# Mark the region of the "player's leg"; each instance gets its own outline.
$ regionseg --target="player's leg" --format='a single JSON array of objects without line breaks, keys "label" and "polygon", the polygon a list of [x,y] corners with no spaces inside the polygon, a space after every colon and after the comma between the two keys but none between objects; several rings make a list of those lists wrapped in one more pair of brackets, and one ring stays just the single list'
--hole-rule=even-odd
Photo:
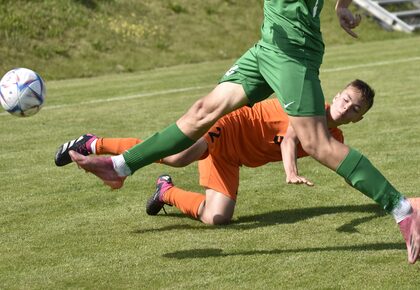
[{"label": "player's leg", "polygon": [[[63,166],[72,162],[69,153],[71,149],[85,156],[92,154],[99,155],[116,155],[121,154],[130,148],[142,142],[142,140],[135,138],[103,138],[90,134],[86,134],[74,140],[67,142],[60,146],[55,155],[55,161],[58,166]],[[204,139],[201,138],[190,147],[183,151],[174,155],[166,157],[158,161],[157,162],[174,167],[184,167],[195,161],[199,160],[202,155],[207,151],[207,144]]]},{"label": "player's leg", "polygon": [[410,231],[409,262],[414,263],[418,256],[418,252],[410,250],[413,248],[420,249],[420,219],[416,214],[412,214],[412,209],[410,204],[369,161],[368,159],[358,152],[337,141],[331,137],[327,129],[324,107],[324,98],[318,75],[319,63],[303,60],[299,61],[286,55],[282,55],[268,50],[262,50],[261,55],[265,55],[260,61],[263,75],[276,92],[284,109],[288,113],[290,123],[297,135],[304,150],[321,163],[341,175],[349,184],[380,204],[387,212],[392,214],[399,225],[407,224]]},{"label": "player's leg", "polygon": [[232,217],[235,205],[237,191],[239,183],[239,166],[229,162],[229,157],[225,154],[228,150],[226,147],[228,138],[224,138],[223,134],[234,131],[222,126],[221,135],[213,142],[207,143],[210,139],[205,138],[209,154],[206,158],[199,161],[200,185],[206,188],[206,196],[201,194],[184,190],[173,185],[172,180],[168,175],[160,176],[157,181],[155,194],[147,201],[146,208],[146,212],[150,215],[155,215],[163,208],[164,204],[173,205],[180,209],[183,213],[196,219],[200,219],[203,223],[215,225],[229,223]]},{"label": "player's leg", "polygon": [[157,215],[164,206],[165,205],[176,206],[180,211],[186,215],[199,220],[206,224],[216,225],[229,223],[232,217],[235,205],[235,201],[224,194],[223,194],[211,189],[206,189],[206,195],[185,190],[181,188],[174,186],[172,179],[169,175],[161,175],[157,180],[155,193],[149,198],[146,204],[146,212],[150,215]]},{"label": "player's leg", "polygon": [[329,168],[335,171],[345,179],[350,185],[375,201],[389,213],[393,215],[396,221],[401,227],[409,229],[409,233],[404,236],[407,243],[409,255],[409,262],[414,264],[419,255],[417,250],[420,246],[420,220],[416,213],[412,211],[410,204],[399,191],[396,190],[390,183],[370,162],[367,158],[357,151],[337,141],[329,135],[326,124],[325,117],[293,117],[289,117],[290,124],[294,129],[299,139],[304,150],[310,155]]},{"label": "player's leg", "polygon": [[[226,224],[231,221],[236,201],[236,195],[239,183],[239,165],[234,163],[236,153],[233,148],[232,140],[236,140],[235,136],[240,133],[235,130],[236,127],[231,125],[222,118],[211,128],[205,136],[201,138],[206,145],[208,156],[199,161],[200,184],[206,189],[206,193],[205,198],[198,209],[195,218],[199,218],[203,223],[213,225]],[[212,132],[218,132],[217,138],[213,138]]]},{"label": "player's leg", "polygon": [[289,116],[289,123],[295,131],[304,150],[311,156],[322,164],[335,171],[344,158],[349,152],[349,147],[346,145],[337,141],[330,135],[326,124],[326,120],[324,116],[304,117],[297,117]]},{"label": "player's leg", "polygon": [[[81,158],[72,158],[80,167],[87,171],[92,173],[109,185],[111,180],[108,179],[114,177],[117,184],[122,177],[125,177],[133,173],[138,169],[155,161],[182,151],[194,144],[198,138],[206,132],[222,115],[234,110],[248,103],[248,99],[242,86],[238,84],[226,82],[218,85],[212,92],[195,103],[186,114],[179,119],[177,123],[152,136],[128,150],[124,154],[116,156],[110,157],[113,168],[106,165],[110,163],[105,157]],[[78,153],[72,155],[76,157]],[[115,172],[108,172],[110,170]]]},{"label": "player's leg", "polygon": [[324,117],[289,117],[290,123],[293,127],[299,139],[304,150],[310,155],[329,168],[335,171],[345,179],[350,185],[375,201],[389,213],[393,215],[396,221],[406,233],[404,236],[407,244],[409,255],[409,262],[414,264],[419,255],[418,250],[420,246],[420,218],[417,213],[412,211],[410,204],[399,191],[394,188],[391,184],[381,173],[377,168],[373,166],[367,158],[357,151],[337,141],[329,135],[326,127],[326,123]]},{"label": "player's leg", "polygon": [[[229,138],[224,138],[226,134],[234,134],[234,129],[224,127],[221,132],[221,136],[214,142],[209,143],[209,156],[198,162],[200,178],[200,185],[206,188],[206,200],[199,212],[200,219],[203,223],[210,224],[226,224],[231,221],[236,203],[237,193],[239,185],[239,165],[234,163],[234,153],[230,152],[231,147],[228,143]],[[232,154],[227,154],[228,151]]]},{"label": "player's leg", "polygon": [[194,144],[196,140],[202,136],[221,116],[238,108],[248,103],[248,99],[241,84],[225,82],[218,85],[212,92],[195,102],[192,106],[178,121],[162,131],[150,137],[143,142],[125,152],[122,156],[123,168],[117,165],[115,169],[122,175],[126,175],[126,172],[133,173],[140,168],[164,157],[172,155],[184,150]]},{"label": "player's leg", "polygon": [[147,165],[154,161],[181,151],[192,145],[201,136],[222,116],[242,106],[262,100],[271,95],[273,91],[267,84],[265,80],[260,73],[257,58],[257,46],[250,49],[242,56],[237,61],[233,67],[226,72],[218,86],[209,94],[196,102],[193,105],[177,122],[166,129],[154,135],[132,149],[123,154],[123,159],[121,164],[116,164],[115,169],[121,175],[128,173],[132,174],[138,169]]},{"label": "player's leg", "polygon": [[[244,54],[230,70],[226,73],[221,82],[212,92],[195,103],[185,115],[181,117],[178,121],[162,131],[152,136],[121,155],[111,157],[118,176],[127,176],[133,173],[140,168],[162,158],[179,152],[189,147],[203,134],[204,134],[213,123],[224,114],[242,106],[246,104],[253,103],[264,99],[271,95],[273,91],[268,85],[260,73],[254,47]],[[89,171],[101,178],[99,173],[95,171],[95,167],[100,165],[101,161],[97,161],[95,166],[89,166]]]},{"label": "player's leg", "polygon": [[224,194],[215,190],[207,188],[206,191],[205,202],[203,202],[198,211],[198,216],[201,221],[206,224],[215,225],[227,224],[230,223],[234,212],[236,201]]},{"label": "player's leg", "polygon": [[102,138],[98,137],[97,140],[92,143],[92,153],[98,155],[117,155],[121,154],[130,148],[142,142],[142,140],[137,138]]},{"label": "player's leg", "polygon": [[174,167],[184,167],[202,158],[206,153],[208,148],[207,143],[203,137],[201,137],[190,147],[179,153],[166,157],[161,160],[161,163]]},{"label": "player's leg", "polygon": [[164,194],[162,194],[160,206],[157,206],[155,201],[153,208],[150,198],[146,206],[146,212],[150,215],[156,215],[165,204],[177,207],[181,212],[193,218],[201,221],[206,224],[213,225],[227,224],[231,221],[233,214],[236,201],[232,199],[224,194],[211,189],[206,189],[205,195],[198,193],[185,190],[175,186],[165,190]]},{"label": "player's leg", "polygon": [[164,206],[165,205],[175,206],[183,213],[206,224],[215,225],[226,224],[230,222],[232,218],[236,201],[229,196],[212,189],[207,188],[205,195],[199,193],[188,191],[173,185],[172,178],[168,175],[162,175],[157,180],[155,193],[149,198],[146,204],[146,212],[150,215],[157,215]]},{"label": "player's leg", "polygon": [[191,139],[195,140],[204,135],[208,130],[219,118],[228,113],[249,103],[242,85],[229,82],[223,82],[216,87],[211,93],[197,101],[176,123],[176,124],[181,131]]},{"label": "player's leg", "polygon": [[[72,161],[74,161],[78,166],[86,171],[94,174],[98,177],[103,180],[104,183],[114,189],[122,188],[125,178],[118,175],[114,168],[115,165],[110,157],[100,157],[90,158],[75,151],[70,150],[68,154]],[[178,167],[183,167],[201,158],[207,149],[207,143],[201,138],[189,148],[177,154],[165,158],[159,161],[159,162],[169,166]]]},{"label": "player's leg", "polygon": [[156,182],[156,189],[152,196],[147,200],[146,205],[146,213],[149,215],[157,215],[161,209],[164,209],[164,204],[177,207],[182,212],[187,215],[196,219],[198,219],[198,211],[202,203],[204,203],[205,195],[198,193],[184,190],[178,187],[174,186],[172,179],[169,175],[166,174],[159,176]]},{"label": "player's leg", "polygon": [[[176,167],[184,167],[190,164],[195,161],[199,160],[207,150],[207,143],[203,138],[199,138],[192,146],[181,152],[164,158],[156,162],[158,162],[169,166]],[[116,155],[121,154],[132,147],[142,142],[142,140],[134,138],[98,138],[94,145],[96,145],[93,153],[97,155],[106,155],[104,154]]]}]

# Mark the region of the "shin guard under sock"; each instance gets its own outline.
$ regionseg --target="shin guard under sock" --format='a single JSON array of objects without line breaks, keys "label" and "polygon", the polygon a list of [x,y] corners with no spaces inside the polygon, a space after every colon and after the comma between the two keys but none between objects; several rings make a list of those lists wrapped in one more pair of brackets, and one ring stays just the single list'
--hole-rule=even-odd
[{"label": "shin guard under sock", "polygon": [[351,148],[348,154],[339,166],[336,171],[341,176],[352,186],[381,205],[388,213],[391,213],[395,207],[397,207],[401,199],[404,198],[377,169],[371,164],[369,160],[356,150]]},{"label": "shin guard under sock", "polygon": [[175,154],[182,151],[195,143],[195,141],[186,136],[178,127],[176,124],[173,124],[162,131],[153,135],[139,144],[126,151],[123,155],[126,164],[131,171],[131,174],[140,168],[159,160],[167,156]]}]

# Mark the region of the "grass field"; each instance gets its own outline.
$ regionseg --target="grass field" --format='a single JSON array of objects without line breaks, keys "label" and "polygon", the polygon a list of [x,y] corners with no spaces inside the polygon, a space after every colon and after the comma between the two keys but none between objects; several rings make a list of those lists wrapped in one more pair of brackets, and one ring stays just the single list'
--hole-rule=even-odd
[{"label": "grass field", "polygon": [[[207,226],[183,216],[176,208],[168,208],[168,215],[146,216],[144,209],[146,200],[153,191],[155,179],[160,173],[169,172],[178,186],[200,192],[196,164],[179,170],[155,164],[141,170],[128,179],[122,190],[112,191],[102,185],[99,180],[79,170],[72,164],[63,168],[55,167],[53,159],[56,148],[63,142],[88,132],[111,137],[145,137],[174,121],[196,99],[208,91],[233,61],[220,61],[164,68],[132,74],[110,75],[88,79],[76,79],[47,82],[48,94],[46,105],[39,114],[31,118],[17,118],[4,113],[0,113],[0,179],[1,183],[0,224],[0,289],[128,289],[192,289],[197,288],[220,289],[314,289],[416,289],[420,265],[408,266],[403,240],[394,221],[369,199],[347,186],[342,179],[308,158],[299,161],[300,172],[317,184],[312,188],[285,184],[281,164],[272,164],[256,169],[242,168],[240,189],[233,224],[219,227]],[[420,134],[418,128],[420,105],[419,53],[420,37],[402,40],[390,40],[345,46],[328,46],[321,74],[324,90],[328,100],[348,82],[359,77],[369,83],[378,91],[374,106],[361,123],[344,127],[346,142],[366,154],[394,185],[408,196],[419,196]]]}]

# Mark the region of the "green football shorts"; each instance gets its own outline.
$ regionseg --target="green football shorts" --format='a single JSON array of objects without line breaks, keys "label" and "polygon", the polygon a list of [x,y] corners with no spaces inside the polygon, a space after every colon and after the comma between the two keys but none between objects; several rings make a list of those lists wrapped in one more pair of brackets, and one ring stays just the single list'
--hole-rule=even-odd
[{"label": "green football shorts", "polygon": [[225,74],[220,81],[237,83],[242,85],[249,100],[251,105],[267,98],[274,92],[275,92],[283,108],[288,115],[295,116],[321,116],[325,115],[325,101],[318,75],[320,66],[305,59],[299,59],[289,56],[285,53],[275,51],[257,44],[250,49],[240,58],[236,62]]}]

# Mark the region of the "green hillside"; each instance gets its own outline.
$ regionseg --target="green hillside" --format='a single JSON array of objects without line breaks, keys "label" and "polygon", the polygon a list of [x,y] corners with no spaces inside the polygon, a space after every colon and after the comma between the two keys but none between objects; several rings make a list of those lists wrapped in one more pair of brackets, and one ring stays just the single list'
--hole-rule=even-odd
[{"label": "green hillside", "polygon": [[[93,76],[103,74],[134,71],[185,63],[191,63],[221,59],[230,59],[238,56],[259,38],[259,28],[262,17],[262,0],[214,0],[202,1],[180,0],[157,0],[151,1],[117,0],[0,0],[0,37],[1,41],[0,52],[1,57],[0,70],[1,74],[13,67],[29,67],[39,72],[47,79],[57,79]],[[339,28],[333,8],[335,1],[326,1],[322,17],[325,42],[329,45],[412,36],[383,30],[372,20],[366,19],[359,30],[360,39],[355,41],[349,37]]]}]

